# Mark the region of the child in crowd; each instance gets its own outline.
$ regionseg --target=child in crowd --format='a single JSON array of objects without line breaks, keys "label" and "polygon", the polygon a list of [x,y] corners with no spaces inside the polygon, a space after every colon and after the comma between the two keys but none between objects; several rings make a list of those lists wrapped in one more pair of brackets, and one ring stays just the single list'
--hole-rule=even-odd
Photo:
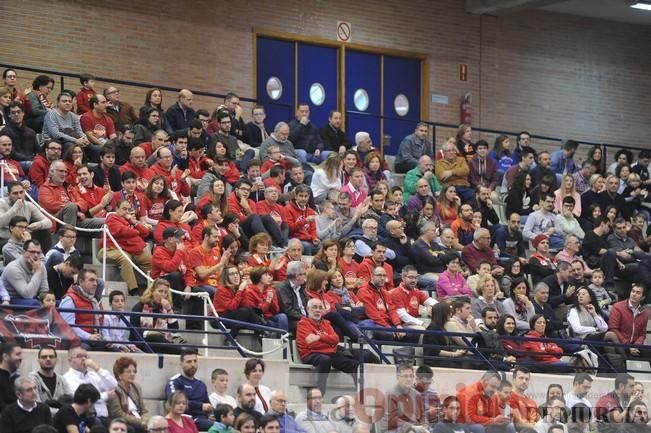
[{"label": "child in crowd", "polygon": [[213,425],[208,431],[208,433],[229,433],[233,431],[233,424],[235,419],[233,410],[233,406],[226,404],[218,404],[215,408],[213,413],[216,421]]},{"label": "child in crowd", "polygon": [[[123,320],[124,315],[118,314],[106,314],[104,317],[104,326],[107,327],[102,329],[102,338],[106,341],[129,341],[130,334],[130,330],[126,329],[128,321]],[[121,290],[112,290],[109,295],[109,303],[112,311],[117,312],[124,312],[125,300],[125,296]],[[129,352],[133,353],[142,352],[135,344],[108,343],[107,346],[111,351]],[[126,328],[124,329],[116,329],[118,328]]]},{"label": "child in crowd", "polygon": [[608,292],[604,286],[604,272],[600,269],[594,269],[592,273],[591,283],[589,287],[595,294],[598,303],[601,308],[602,314],[607,321],[609,315],[610,309],[611,304],[613,303],[613,299]]},{"label": "child in crowd", "polygon": [[48,308],[54,306],[56,302],[56,298],[54,293],[52,292],[44,292],[39,295],[39,299],[41,303],[41,307],[44,308]]},{"label": "child in crowd", "polygon": [[279,165],[283,167],[285,171],[290,170],[293,164],[299,162],[293,158],[289,157],[285,157],[280,151],[280,147],[276,144],[271,144],[268,148],[266,157],[262,165],[260,170],[264,178],[268,177],[266,175],[273,165]]},{"label": "child in crowd", "polygon": [[84,73],[80,75],[80,83],[82,86],[76,96],[77,108],[76,113],[80,115],[91,110],[90,105],[90,98],[96,95],[96,91],[94,89],[95,82],[95,78],[92,74]]},{"label": "child in crowd", "polygon": [[215,409],[215,418],[220,419],[217,413],[217,408],[221,405],[230,405],[230,407],[236,407],[237,403],[234,397],[227,394],[229,383],[229,375],[227,371],[218,367],[217,369],[213,370],[211,374],[211,381],[213,386],[214,392],[209,395],[209,400],[211,404]]}]

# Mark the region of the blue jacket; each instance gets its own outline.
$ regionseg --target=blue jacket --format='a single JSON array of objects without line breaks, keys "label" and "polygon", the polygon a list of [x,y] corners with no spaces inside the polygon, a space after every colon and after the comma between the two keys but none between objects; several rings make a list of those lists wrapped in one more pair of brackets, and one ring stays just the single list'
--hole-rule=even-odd
[{"label": "blue jacket", "polygon": [[166,121],[165,126],[166,131],[171,134],[180,130],[189,128],[191,123],[196,117],[195,111],[191,108],[188,108],[184,113],[178,102],[169,107],[165,114]]},{"label": "blue jacket", "polygon": [[280,425],[280,431],[283,433],[307,433],[302,427],[300,427],[293,417],[285,413],[281,414],[273,411],[269,411],[268,413],[274,415],[279,419]]},{"label": "blue jacket", "polygon": [[198,379],[189,379],[179,374],[177,374],[170,379],[165,389],[166,400],[174,391],[182,391],[186,396],[188,400],[188,405],[186,409],[186,413],[194,418],[201,417],[205,417],[206,413],[202,409],[202,403],[209,403],[209,400],[206,386],[204,382]]}]

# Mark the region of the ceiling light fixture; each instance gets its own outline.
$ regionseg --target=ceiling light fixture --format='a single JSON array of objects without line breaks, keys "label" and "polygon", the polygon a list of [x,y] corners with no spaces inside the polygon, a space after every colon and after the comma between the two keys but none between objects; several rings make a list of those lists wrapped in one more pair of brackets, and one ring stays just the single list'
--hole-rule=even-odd
[{"label": "ceiling light fixture", "polygon": [[632,8],[644,10],[651,11],[651,2],[645,1],[633,1],[635,2],[631,2],[630,7]]}]

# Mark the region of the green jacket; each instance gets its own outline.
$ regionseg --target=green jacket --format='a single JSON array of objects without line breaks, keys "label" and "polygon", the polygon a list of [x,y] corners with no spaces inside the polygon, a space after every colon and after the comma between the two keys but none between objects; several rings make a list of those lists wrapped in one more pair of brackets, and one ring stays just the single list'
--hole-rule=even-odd
[{"label": "green jacket", "polygon": [[[416,184],[419,179],[423,177],[423,175],[420,171],[418,166],[407,172],[405,176],[404,183],[404,202],[406,203],[410,196],[416,193]],[[433,174],[429,181],[430,187],[433,194],[441,190],[441,185],[436,177],[432,171]]]}]

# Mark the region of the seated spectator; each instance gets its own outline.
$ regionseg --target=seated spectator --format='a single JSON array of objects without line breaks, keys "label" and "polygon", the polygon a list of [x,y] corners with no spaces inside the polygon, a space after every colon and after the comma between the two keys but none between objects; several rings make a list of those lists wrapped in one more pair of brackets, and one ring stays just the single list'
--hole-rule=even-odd
[{"label": "seated spectator", "polygon": [[328,200],[324,200],[320,206],[320,214],[316,217],[317,234],[318,238],[324,241],[329,240],[337,240],[342,237],[342,218],[338,216],[334,204]]},{"label": "seated spectator", "polygon": [[95,410],[94,406],[100,399],[100,393],[96,387],[89,383],[85,383],[78,386],[76,389],[71,403],[64,406],[53,416],[52,424],[57,432],[80,432],[79,428],[85,425],[85,419]]},{"label": "seated spectator", "polygon": [[299,152],[294,146],[293,142],[289,140],[290,130],[289,125],[285,122],[278,122],[275,127],[273,132],[265,139],[261,142],[259,154],[260,160],[265,160],[270,150],[270,146],[277,145],[282,156],[290,162],[295,161],[300,167]]},{"label": "seated spectator", "polygon": [[574,177],[570,174],[566,174],[563,178],[560,188],[555,191],[555,199],[554,210],[559,213],[560,213],[566,197],[570,197],[574,199],[574,208],[570,210],[578,217],[582,215],[580,194],[574,189]]},{"label": "seated spectator", "polygon": [[547,235],[543,234],[538,234],[532,241],[532,246],[535,248],[536,252],[529,257],[528,264],[529,275],[531,275],[533,283],[536,284],[543,279],[555,273],[557,262],[549,253],[549,239]]},{"label": "seated spectator", "polygon": [[150,180],[154,176],[154,172],[146,165],[146,153],[141,147],[137,146],[131,149],[129,156],[129,161],[121,165],[119,169],[121,175],[128,171],[132,172],[135,176],[136,180],[136,188],[139,192],[144,193]]},{"label": "seated spectator", "polygon": [[489,157],[488,144],[485,140],[478,140],[475,146],[476,152],[468,161],[469,171],[469,181],[472,187],[477,190],[481,185],[492,191],[496,188],[499,178],[496,159]]},{"label": "seated spectator", "polygon": [[[562,371],[568,368],[568,364],[561,360],[563,353],[563,349],[554,342],[546,341],[541,341],[525,340],[522,345],[522,349],[527,351],[531,360],[544,365],[555,368],[550,371]],[[528,326],[531,330],[525,336],[538,339],[545,338],[546,326],[546,320],[542,314],[534,314],[530,320]]]},{"label": "seated spectator", "polygon": [[[358,323],[358,326],[365,326],[367,319],[361,321],[365,316],[365,311],[363,303],[359,300],[354,292],[352,286],[349,290],[349,286],[350,278],[348,282],[343,275],[341,270],[338,268],[329,273],[328,281],[329,285],[327,295],[333,308],[343,316],[345,320]],[[353,276],[353,285],[356,284],[356,280]]]},{"label": "seated spectator", "polygon": [[14,383],[17,401],[5,407],[0,416],[0,430],[15,433],[31,433],[33,428],[41,424],[51,424],[52,415],[48,406],[38,401],[38,386],[33,378],[26,376],[21,376],[16,379]]},{"label": "seated spectator", "polygon": [[[302,261],[302,244],[300,240],[293,238],[288,241],[288,245],[285,253],[281,255],[278,259],[278,270],[274,274],[274,281],[284,281],[286,277],[288,263],[294,261]],[[352,261],[357,265],[357,262]]]},{"label": "seated spectator", "polygon": [[34,239],[24,242],[22,255],[7,265],[2,274],[2,282],[10,299],[10,304],[39,307],[38,295],[49,292],[47,277],[40,243]]},{"label": "seated spectator", "polygon": [[[146,199],[141,204],[141,208],[145,210],[145,214],[144,221],[155,227],[161,219],[162,219],[166,203],[173,199],[172,193],[169,190],[164,177],[159,175],[157,175],[152,178],[145,191],[144,195]],[[141,194],[134,190],[134,194]]]},{"label": "seated spectator", "polygon": [[48,178],[50,166],[52,162],[61,158],[62,150],[62,142],[52,139],[44,142],[44,146],[43,155],[39,154],[35,157],[32,165],[29,170],[28,177],[31,183],[40,188],[45,183]]},{"label": "seated spectator", "polygon": [[442,409],[442,419],[433,426],[432,433],[469,433],[469,431],[465,424],[461,423],[462,419],[459,419],[460,413],[460,404],[455,396],[448,396],[443,400]]},{"label": "seated spectator", "polygon": [[504,172],[504,177],[502,182],[501,187],[502,192],[508,192],[511,188],[513,184],[515,179],[520,173],[525,172],[530,172],[531,167],[535,164],[534,155],[534,151],[530,148],[523,150],[520,154],[520,161],[514,164],[510,167]]},{"label": "seated spectator", "polygon": [[572,210],[574,207],[574,200],[571,196],[567,196],[563,199],[562,208],[556,218],[558,226],[566,240],[569,235],[575,236],[580,240],[584,239],[585,234],[577,218]]},{"label": "seated spectator", "polygon": [[458,217],[458,212],[461,202],[460,198],[456,195],[456,186],[447,184],[443,187],[436,208],[436,214],[441,224],[448,226],[452,224]]},{"label": "seated spectator", "polygon": [[472,315],[476,318],[481,317],[485,307],[494,307],[498,314],[498,318],[506,313],[503,302],[497,299],[498,288],[495,279],[489,274],[483,274],[477,283],[477,289],[476,291],[479,296],[471,299]]},{"label": "seated spectator", "polygon": [[515,318],[518,331],[529,331],[529,321],[535,314],[535,310],[533,304],[529,298],[529,283],[523,278],[518,278],[512,281],[510,291],[510,298],[507,298],[503,303],[505,313],[510,315]]},{"label": "seated spectator", "polygon": [[423,178],[421,178],[416,181],[416,189],[415,193],[408,197],[406,205],[407,205],[407,211],[413,214],[419,213],[425,205],[426,203],[430,202],[435,205],[436,201],[429,184],[427,180]]},{"label": "seated spectator", "polygon": [[37,401],[46,404],[53,416],[63,405],[65,400],[70,397],[66,392],[67,385],[64,380],[61,374],[58,374],[54,371],[57,365],[58,359],[57,351],[52,347],[43,347],[38,350],[37,357],[39,368],[28,373],[28,376],[33,379],[37,386],[37,390],[38,394]]},{"label": "seated spectator", "polygon": [[[385,226],[387,234],[386,241],[387,249],[393,250],[395,254],[395,258],[391,260],[387,260],[396,273],[400,273],[405,266],[413,263],[412,248],[414,240],[407,236],[405,232],[405,223],[395,219],[391,216],[388,217],[392,218],[386,222]],[[422,278],[418,285],[427,285],[432,283],[432,279],[426,278]],[[428,280],[427,282],[423,280]]]},{"label": "seated spectator", "polygon": [[157,161],[151,168],[151,169],[155,175],[159,175],[164,177],[171,192],[175,194],[178,200],[190,196],[190,184],[186,181],[190,174],[188,169],[181,171],[173,162],[172,152],[167,147],[160,147],[155,153]]},{"label": "seated spectator", "polygon": [[[498,334],[503,337],[507,336],[515,337],[519,336],[516,326],[516,319],[511,315],[506,313],[497,320],[496,330]],[[500,342],[504,351],[509,354],[514,356],[519,360],[525,358],[526,354],[522,346],[521,340],[517,340],[499,339]]]},{"label": "seated spectator", "polygon": [[534,287],[534,293],[532,301],[536,314],[541,314],[545,317],[547,324],[546,331],[546,335],[551,338],[564,338],[566,335],[566,329],[563,321],[559,319],[549,303],[549,296],[550,290],[546,283],[542,282],[537,282]]},{"label": "seated spectator", "polygon": [[435,172],[438,179],[445,184],[454,185],[458,194],[463,202],[467,202],[471,201],[474,195],[474,191],[470,186],[468,179],[469,169],[465,158],[457,155],[457,147],[452,143],[448,142],[443,147],[444,157],[436,162],[435,167]]},{"label": "seated spectator", "polygon": [[172,133],[178,131],[189,128],[190,124],[196,117],[196,113],[192,107],[193,103],[193,95],[191,91],[186,89],[181,89],[178,94],[178,98],[176,103],[168,108],[165,114],[166,125],[165,126],[168,133]]},{"label": "seated spectator", "polygon": [[80,257],[81,255],[80,251],[76,248],[77,232],[73,226],[64,226],[58,231],[59,238],[59,242],[47,251],[45,258],[46,266],[50,267],[60,263],[71,257]]},{"label": "seated spectator", "polygon": [[441,260],[446,269],[439,276],[436,284],[437,300],[441,301],[447,298],[463,296],[470,297],[472,296],[472,292],[470,288],[467,284],[461,270],[459,255],[444,255]]},{"label": "seated spectator", "polygon": [[301,165],[299,161],[292,158],[286,156],[281,153],[280,148],[277,144],[270,144],[267,149],[266,159],[262,163],[262,165],[260,169],[263,177],[272,175],[270,172],[272,167],[277,166],[285,170],[285,172],[290,171],[292,166],[297,165]]},{"label": "seated spectator", "polygon": [[322,411],[323,393],[319,388],[315,387],[307,389],[306,402],[306,409],[296,415],[296,422],[303,431],[308,432],[333,432],[338,431],[335,423],[325,411]]},{"label": "seated spectator", "polygon": [[521,216],[522,223],[526,223],[528,216],[533,212],[539,209],[539,199],[532,189],[532,177],[529,172],[523,171],[516,176],[505,200],[506,204],[505,215],[512,215],[514,212]]},{"label": "seated spectator", "polygon": [[[631,289],[628,299],[623,300],[618,302],[613,305],[609,316],[608,325],[608,331],[614,333],[619,343],[628,344],[643,345],[646,337],[646,328],[649,318],[649,311],[643,306],[642,302],[645,296],[647,290],[645,285],[641,284],[634,284]],[[651,356],[648,349],[632,347],[628,349],[628,356],[648,360]]]},{"label": "seated spectator", "polygon": [[459,205],[459,213],[457,218],[450,224],[450,228],[452,231],[454,236],[458,241],[461,246],[469,245],[473,240],[476,227],[473,223],[473,219],[474,211],[471,205],[467,203]]},{"label": "seated spectator", "polygon": [[[108,414],[107,403],[109,394],[117,388],[117,381],[108,370],[99,367],[96,361],[91,358],[83,347],[78,346],[68,349],[68,361],[70,368],[63,376],[68,387],[68,391],[77,396],[76,390],[86,384],[90,384],[101,393],[94,405],[96,416],[101,420],[108,418]],[[57,414],[55,418],[60,415],[65,408],[64,406]],[[74,397],[73,402],[78,401]]]},{"label": "seated spectator", "polygon": [[[300,165],[293,165],[290,170],[290,176],[283,186],[283,200],[288,201],[292,198],[291,194],[298,185],[303,185],[307,186],[311,181],[312,172],[306,170]],[[312,209],[316,208],[315,204],[314,204],[312,195],[310,195],[310,199],[309,204]]]},{"label": "seated spectator", "polygon": [[307,302],[309,298],[305,292],[306,274],[304,262],[299,261],[292,261],[287,264],[286,280],[276,287],[282,311],[287,315],[290,332],[295,333],[297,324],[301,318],[307,314],[306,310]]},{"label": "seated spectator", "polygon": [[205,178],[211,177],[212,178],[206,191],[202,191],[200,186],[197,193],[197,197],[200,197],[196,205],[196,209],[202,209],[206,204],[211,204],[221,209],[223,215],[227,210],[227,206],[226,202],[228,194],[226,192],[226,184],[224,180],[208,173],[207,173],[202,180],[202,185]]},{"label": "seated spectator", "polygon": [[[105,314],[104,319],[102,333],[103,340],[107,342],[107,347],[111,350],[115,351],[136,353],[143,352],[134,344],[129,344],[130,336],[130,329],[126,326],[128,319],[121,313],[125,312],[125,296],[123,292],[119,290],[112,290],[108,296],[109,305],[113,314]],[[96,295],[100,295],[104,292],[99,290],[99,283]]]},{"label": "seated spectator", "polygon": [[498,265],[493,251],[490,247],[490,233],[488,229],[480,228],[473,233],[473,242],[463,247],[462,254],[463,261],[467,264],[471,271],[476,272],[480,261],[485,260],[489,262],[493,267],[491,274],[495,277],[500,277],[503,275],[504,271],[503,267]]},{"label": "seated spectator", "polygon": [[256,401],[256,392],[255,387],[247,383],[242,383],[237,388],[237,406],[234,410],[234,414],[238,418],[242,415],[250,415],[255,421],[254,427],[259,424],[262,414],[255,409]]},{"label": "seated spectator", "polygon": [[325,393],[328,376],[332,366],[347,373],[352,374],[355,382],[358,366],[358,362],[353,356],[338,349],[339,337],[328,320],[323,317],[325,307],[320,299],[314,298],[308,301],[307,308],[308,316],[301,319],[297,327],[297,344],[300,356],[303,362],[315,365],[318,369],[318,387]]},{"label": "seated spectator", "polygon": [[[465,356],[468,353],[463,349],[447,349],[451,345],[450,338],[442,334],[432,334],[428,333],[423,336],[424,354],[424,364],[429,366],[440,367],[451,367],[458,363],[453,360],[448,361],[440,358],[457,358]],[[453,313],[451,305],[446,302],[440,302],[432,307],[431,314],[431,320],[427,330],[430,331],[445,331],[445,325],[449,320]]]},{"label": "seated spectator", "polygon": [[423,155],[418,161],[418,165],[406,173],[404,183],[405,181],[405,189],[404,193],[409,197],[417,193],[417,183],[422,177],[429,184],[431,193],[436,193],[440,191],[441,186],[433,171],[434,165],[431,157],[427,155]]},{"label": "seated spectator", "polygon": [[260,147],[261,143],[269,137],[269,132],[264,123],[266,116],[264,107],[260,105],[254,105],[252,109],[252,121],[246,124],[244,128],[244,142],[248,143],[251,146],[256,148]]},{"label": "seated spectator", "polygon": [[72,188],[76,187],[78,182],[77,171],[78,167],[87,162],[87,160],[84,154],[84,148],[80,145],[74,144],[67,147],[67,150],[63,154],[62,160],[66,167],[66,174],[65,183]]},{"label": "seated spectator", "polygon": [[522,152],[516,152],[509,137],[505,135],[500,135],[495,139],[494,148],[487,156],[497,162],[497,171],[500,176],[504,176],[507,171],[513,166],[517,165],[522,155]]},{"label": "seated spectator", "polygon": [[[492,266],[488,261],[483,260],[479,262],[479,266],[476,273],[468,276],[466,281],[473,292],[475,297],[479,295],[478,290],[478,282],[481,277],[485,275],[490,275]],[[501,290],[496,280],[496,293]]]},{"label": "seated spectator", "polygon": [[573,158],[576,151],[578,149],[579,143],[573,140],[566,140],[561,150],[554,151],[551,155],[551,170],[558,176],[567,173],[571,175],[575,173],[578,169],[578,168]]},{"label": "seated spectator", "polygon": [[504,225],[498,225],[494,232],[495,240],[495,244],[499,248],[501,260],[518,260],[522,266],[529,264],[525,254],[526,247],[521,230],[520,232],[521,217],[516,213],[508,214],[508,224]]},{"label": "seated spectator", "polygon": [[78,116],[71,111],[73,107],[73,99],[72,94],[66,91],[62,91],[57,97],[57,105],[55,109],[48,111],[44,118],[43,129],[43,140],[46,141],[53,139],[63,142],[64,145],[77,144],[86,146],[90,144],[82,129]]},{"label": "seated spectator", "polygon": [[375,152],[369,152],[364,161],[364,174],[367,188],[370,192],[377,188],[378,184],[382,183],[388,186],[393,183],[392,177],[386,175],[386,171],[383,170],[382,165],[382,159],[381,155]]},{"label": "seated spectator", "polygon": [[182,239],[186,246],[187,247],[192,247],[192,242],[191,229],[188,223],[197,218],[196,215],[193,211],[186,211],[186,206],[182,201],[176,200],[170,200],[165,204],[161,220],[156,224],[156,228],[154,229],[153,238],[157,245],[161,245],[163,242],[163,234],[167,228],[173,228],[184,231]]},{"label": "seated spectator", "polygon": [[592,271],[587,265],[580,255],[581,245],[580,241],[575,235],[570,235],[565,238],[564,244],[564,248],[557,254],[555,258],[557,262],[564,261],[569,263],[573,263],[576,261],[580,261],[583,268],[584,275],[580,276],[582,277],[584,276],[591,277]]},{"label": "seated spectator", "polygon": [[564,238],[557,222],[556,216],[553,212],[554,206],[554,198],[549,195],[540,195],[540,208],[536,211],[530,214],[526,221],[523,231],[523,235],[526,240],[533,240],[537,235],[542,234],[546,235],[549,239],[550,246],[552,250],[559,250],[563,244]]},{"label": "seated spectator", "polygon": [[[62,262],[55,265],[45,263],[46,268],[49,290],[56,300],[61,300],[70,286],[74,284],[77,275],[83,267],[83,258],[79,255],[75,255],[69,257]],[[101,295],[104,288],[104,282],[99,279],[97,293]]]},{"label": "seated spectator", "polygon": [[372,244],[370,255],[364,258],[360,264],[360,265],[357,277],[365,281],[370,281],[373,272],[373,268],[378,267],[382,267],[385,272],[386,280],[383,286],[386,290],[394,289],[394,277],[393,268],[384,260],[387,255],[387,249],[383,242],[378,241]]},{"label": "seated spectator", "polygon": [[227,371],[221,368],[215,368],[211,374],[211,381],[213,386],[214,392],[209,395],[209,399],[212,406],[215,407],[220,404],[227,404],[232,408],[236,407],[237,403],[234,397],[227,394],[229,381],[229,375]]},{"label": "seated spectator", "polygon": [[277,294],[275,289],[272,285],[273,280],[273,276],[269,268],[262,266],[256,266],[251,271],[249,275],[251,283],[244,291],[243,296],[242,305],[247,308],[256,308],[261,312],[264,323],[268,326],[288,331],[288,320],[286,314],[281,312]]},{"label": "seated spectator", "polygon": [[[273,232],[278,238],[278,245],[282,246],[286,245],[289,231],[288,220],[286,212],[286,208],[279,203],[280,189],[273,186],[266,186],[264,192],[264,200],[258,201],[256,204],[255,212],[262,217],[266,219],[269,227],[273,227]],[[272,226],[270,221],[268,221],[267,215],[271,217],[276,226],[277,227]]]},{"label": "seated spectator", "polygon": [[313,256],[312,265],[315,268],[323,271],[332,272],[336,270],[338,266],[339,250],[339,244],[333,240],[326,240],[321,246],[318,252]]},{"label": "seated spectator", "polygon": [[70,286],[61,300],[59,308],[73,310],[77,311],[65,312],[61,313],[62,318],[68,323],[80,339],[82,347],[88,350],[106,350],[107,346],[103,341],[101,326],[103,322],[103,315],[96,313],[82,313],[83,310],[102,310],[101,305],[96,296],[98,283],[97,273],[93,270],[89,269],[80,269],[78,276],[78,283]]},{"label": "seated spectator", "polygon": [[343,186],[341,180],[341,161],[339,155],[335,153],[331,153],[315,171],[311,183],[312,193],[314,196],[315,203],[320,204],[327,196],[330,190],[341,190]]},{"label": "seated spectator", "polygon": [[[153,251],[151,276],[155,279],[159,278],[163,278],[170,282],[172,289],[180,292],[184,292],[188,293],[192,291],[193,278],[188,251],[183,241],[186,234],[183,230],[173,227],[168,227],[162,232],[163,243],[155,247]],[[175,299],[175,306],[180,307],[182,303],[180,299]]]},{"label": "seated spectator", "polygon": [[82,165],[77,168],[78,183],[75,185],[74,194],[79,200],[79,205],[80,209],[86,209],[84,216],[92,218],[100,218],[104,219],[111,208],[110,205],[113,198],[113,193],[103,188],[98,186],[93,183],[94,172],[86,165]]},{"label": "seated spectator", "polygon": [[[166,415],[168,430],[173,433],[198,433],[198,428],[191,416],[185,413],[187,411],[192,410],[190,406],[192,402],[188,398],[183,390],[176,390],[168,395],[166,407],[168,408]],[[200,429],[204,430],[208,429],[208,423],[212,427],[213,422],[205,418],[204,422],[205,426]]]},{"label": "seated spectator", "polygon": [[498,372],[492,371],[487,371],[479,381],[465,386],[457,391],[456,397],[460,404],[461,415],[467,424],[471,424],[470,431],[483,431],[485,427],[495,428],[499,431],[513,433],[515,430],[509,419],[504,416],[500,409],[498,400],[495,395],[500,385],[500,376]]},{"label": "seated spectator", "polygon": [[[117,204],[116,211],[108,215],[106,219],[106,226],[121,249],[127,254],[131,261],[143,271],[148,272],[151,268],[152,257],[146,246],[144,239],[149,235],[150,231],[148,227],[137,220],[133,208],[128,200],[120,200]],[[105,246],[101,240],[98,255],[100,261],[105,253],[108,261],[118,265],[122,279],[127,283],[127,287],[130,293],[137,291],[139,287],[131,264],[117,247],[110,237]]]},{"label": "seated spectator", "polygon": [[631,210],[626,206],[626,202],[623,196],[619,193],[620,181],[615,175],[609,175],[606,180],[606,187],[600,194],[597,202],[601,204],[602,213],[608,217],[608,209],[612,207],[616,209],[618,214],[620,213],[626,219],[630,219],[629,211]]},{"label": "seated spectator", "polygon": [[417,289],[418,273],[415,267],[411,265],[406,265],[401,272],[401,283],[394,289],[389,292],[389,299],[392,307],[396,309],[402,324],[406,327],[417,329],[424,329],[424,323],[420,318],[420,308],[430,310],[437,301],[429,296],[423,291]]},{"label": "seated spectator", "polygon": [[567,433],[567,428],[564,423],[566,417],[565,412],[566,410],[564,401],[562,397],[551,397],[546,400],[546,414],[536,422],[535,429],[536,433]]},{"label": "seated spectator", "polygon": [[[263,324],[262,317],[257,313],[255,308],[244,305],[244,293],[251,284],[250,280],[242,278],[237,266],[228,264],[223,267],[221,274],[220,284],[215,286],[215,293],[213,297],[213,304],[220,317],[256,324]],[[234,324],[228,324],[229,330],[234,339],[239,334],[239,327]],[[218,328],[217,322],[211,320],[211,326]],[[229,257],[226,253],[223,257]]]},{"label": "seated spectator", "polygon": [[140,111],[140,115],[138,121],[133,126],[134,135],[133,142],[136,145],[147,142],[152,142],[152,138],[155,132],[161,129],[161,116],[158,110],[151,107],[144,107]]},{"label": "seated spectator", "polygon": [[25,241],[26,242],[31,240],[31,235],[29,231],[27,231],[28,223],[26,219],[22,216],[13,216],[9,222],[9,232],[10,236],[6,243],[2,248],[2,252],[5,265],[20,257],[23,253]]},{"label": "seated spectator", "polygon": [[303,247],[303,253],[307,255],[312,255],[320,243],[320,239],[316,235],[316,213],[308,205],[310,195],[310,191],[308,187],[298,185],[294,191],[294,199],[287,204],[285,209],[288,220],[289,232],[289,236],[301,240]]},{"label": "seated spectator", "polygon": [[423,155],[427,155],[433,158],[434,156],[432,143],[428,140],[429,128],[427,124],[423,122],[419,122],[416,127],[414,133],[407,136],[401,141],[395,163],[395,170],[399,173],[406,173],[417,166],[419,160]]},{"label": "seated spectator", "polygon": [[149,202],[145,194],[137,190],[137,182],[136,175],[132,172],[127,171],[123,173],[121,177],[122,181],[122,189],[113,193],[112,196],[111,209],[118,209],[118,201],[125,200],[131,204],[135,217],[145,225],[149,230],[151,227],[147,221],[147,214]]},{"label": "seated spectator", "polygon": [[20,182],[27,190],[32,191],[31,182],[27,180],[21,164],[13,158],[13,149],[14,145],[13,138],[7,133],[6,129],[0,129],[0,157],[2,158],[4,170],[4,175],[7,180],[12,181]]},{"label": "seated spectator", "polygon": [[289,138],[296,148],[296,152],[299,160],[303,163],[311,162],[317,164],[323,161],[331,151],[324,150],[324,144],[322,140],[317,127],[311,122],[309,105],[305,103],[299,103],[296,113],[296,117],[289,122]]},{"label": "seated spectator", "polygon": [[[447,332],[474,334],[480,331],[472,315],[472,307],[468,298],[459,297],[452,302],[452,314],[445,323],[444,328]],[[468,344],[462,336],[450,336],[450,341],[453,346],[457,346],[457,348],[463,348],[468,347]],[[465,350],[462,355],[469,354],[470,350]]]},{"label": "seated spectator", "polygon": [[113,367],[113,373],[119,383],[114,393],[111,394],[108,401],[109,416],[112,418],[121,418],[127,421],[128,425],[134,429],[135,433],[143,433],[147,431],[147,426],[150,416],[149,412],[145,405],[142,388],[135,382],[135,376],[137,373],[137,363],[133,358],[127,357],[121,357],[116,359]]},{"label": "seated spectator", "polygon": [[81,127],[87,138],[90,144],[85,150],[86,156],[93,162],[99,162],[99,152],[108,140],[117,138],[115,127],[112,119],[106,114],[107,108],[107,102],[105,97],[101,94],[92,96],[89,100],[90,110],[81,115],[80,120]]},{"label": "seated spectator", "polygon": [[341,192],[347,193],[351,198],[351,202],[350,206],[354,209],[361,205],[366,201],[368,194],[368,189],[364,187],[365,180],[363,170],[357,167],[351,169],[350,180],[341,188]]},{"label": "seated spectator", "polygon": [[8,107],[9,120],[2,131],[12,139],[12,158],[20,162],[24,170],[28,169],[32,164],[34,157],[38,154],[40,150],[35,131],[25,124],[25,108],[22,102],[16,101],[12,101]]},{"label": "seated spectator", "polygon": [[[607,341],[618,342],[615,332],[608,331],[608,325],[603,318],[601,314],[601,309],[598,304],[593,291],[586,287],[582,287],[577,290],[576,295],[573,300],[573,306],[570,310],[567,318],[569,325],[570,334],[573,338],[590,340],[595,341]],[[606,347],[605,349],[609,352],[614,348]]]},{"label": "seated spectator", "polygon": [[388,425],[389,431],[406,431],[418,433],[424,433],[428,431],[427,426],[428,419],[425,413],[422,399],[420,394],[414,387],[414,380],[415,376],[412,365],[407,363],[402,363],[397,366],[397,383],[388,392],[387,399]]}]

